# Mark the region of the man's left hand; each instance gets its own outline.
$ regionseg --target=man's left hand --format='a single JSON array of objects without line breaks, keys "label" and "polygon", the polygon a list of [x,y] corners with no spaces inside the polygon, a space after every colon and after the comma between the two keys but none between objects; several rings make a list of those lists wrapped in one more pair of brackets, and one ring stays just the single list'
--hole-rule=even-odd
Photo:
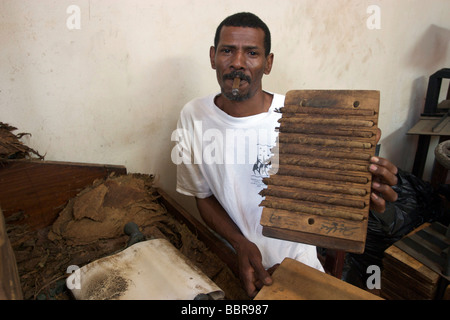
[{"label": "man's left hand", "polygon": [[386,206],[386,201],[391,202],[395,202],[398,197],[397,193],[391,187],[396,185],[398,180],[397,177],[398,170],[396,166],[386,159],[378,157],[371,157],[371,163],[369,167],[369,171],[373,174],[371,199],[370,208],[375,211],[381,213],[385,212]]}]

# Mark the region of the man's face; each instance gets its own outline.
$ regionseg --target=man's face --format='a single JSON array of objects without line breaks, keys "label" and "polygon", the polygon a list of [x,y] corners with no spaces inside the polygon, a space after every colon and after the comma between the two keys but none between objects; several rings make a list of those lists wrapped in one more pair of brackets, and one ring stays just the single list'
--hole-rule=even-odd
[{"label": "man's face", "polygon": [[[219,41],[217,48],[211,47],[210,53],[211,67],[216,70],[217,78],[222,93],[226,98],[236,101],[242,101],[253,97],[258,91],[262,90],[262,78],[264,74],[269,74],[271,70],[273,59],[273,53],[265,57],[264,38],[264,33],[262,29],[257,28],[224,26],[221,31]],[[235,96],[231,93],[232,89],[233,81],[237,75],[241,78],[239,89],[239,95]]]}]

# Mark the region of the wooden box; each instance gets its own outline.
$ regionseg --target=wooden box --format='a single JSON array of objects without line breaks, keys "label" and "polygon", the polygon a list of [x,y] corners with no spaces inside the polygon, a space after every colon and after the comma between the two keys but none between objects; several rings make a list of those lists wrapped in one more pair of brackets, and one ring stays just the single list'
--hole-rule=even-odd
[{"label": "wooden box", "polygon": [[[68,203],[87,187],[93,185],[96,179],[105,179],[111,175],[118,176],[127,174],[125,166],[33,160],[2,160],[0,167],[0,206],[3,212],[0,217],[0,299],[36,299],[39,293],[45,291],[67,277],[66,269],[69,265],[61,261],[63,269],[45,279],[52,277],[56,280],[42,284],[42,275],[49,270],[44,267],[51,261],[57,260],[60,253],[53,246],[44,248],[44,256],[33,258],[38,260],[36,269],[26,273],[27,279],[37,282],[35,295],[31,298],[22,294],[24,284],[21,280],[23,275],[17,267],[19,261],[15,257],[19,252],[13,252],[15,240],[21,247],[34,251],[47,236],[48,231]],[[187,257],[197,265],[209,262],[208,268],[214,276],[216,281],[223,284],[225,291],[230,293],[229,298],[242,299],[247,298],[237,277],[238,272],[235,253],[193,216],[184,209],[163,190],[155,187],[158,204],[162,206],[170,216],[170,223],[180,226],[183,236],[199,240],[193,244],[197,246],[192,249],[193,256]],[[101,252],[123,250],[128,240],[128,236],[124,234],[118,238],[107,239],[91,244],[94,251]],[[88,246],[73,246],[81,249],[72,257],[81,262],[88,255],[94,256],[96,252],[87,254]],[[14,234],[14,242],[10,232],[9,237],[2,216]],[[71,245],[67,245],[67,251],[72,253]],[[37,274],[39,279],[32,279]]]},{"label": "wooden box", "polygon": [[[439,274],[398,247],[394,244],[385,250],[383,260],[383,270],[381,280],[381,293],[382,297],[392,300],[430,300],[438,298],[438,288],[443,280]],[[409,233],[407,237],[429,226],[429,223],[426,223]]]}]

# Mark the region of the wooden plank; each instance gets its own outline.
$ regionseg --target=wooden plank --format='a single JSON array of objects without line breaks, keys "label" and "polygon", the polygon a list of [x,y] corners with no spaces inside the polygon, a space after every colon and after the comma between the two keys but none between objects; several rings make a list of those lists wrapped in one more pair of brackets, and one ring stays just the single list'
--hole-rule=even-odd
[{"label": "wooden plank", "polygon": [[292,259],[286,258],[275,271],[272,276],[273,278],[273,284],[269,286],[264,286],[255,298],[255,300],[382,300],[381,298],[325,273]]},{"label": "wooden plank", "polygon": [[291,211],[267,208],[267,214],[261,220],[264,225],[268,227],[283,228],[294,231],[300,231],[303,233],[309,233],[318,235],[322,235],[326,237],[356,241],[363,241],[365,237],[361,237],[364,233],[364,225],[359,221],[354,221],[346,219],[342,219],[297,212],[294,215]]},{"label": "wooden plank", "polygon": [[450,136],[450,123],[446,121],[444,126],[438,131],[433,131],[433,128],[443,119],[440,117],[421,117],[419,121],[406,133],[409,135],[417,135],[440,136]]},{"label": "wooden plank", "polygon": [[21,287],[14,253],[7,235],[3,214],[0,207],[0,300],[19,300],[23,298],[22,291]]},{"label": "wooden plank", "polygon": [[450,283],[446,288],[443,295],[443,300],[450,300]]},{"label": "wooden plank", "polygon": [[327,237],[312,233],[300,232],[287,229],[272,227],[266,226],[268,227],[264,227],[262,232],[264,236],[288,240],[289,241],[297,242],[314,245],[320,247],[331,249],[341,250],[343,247],[348,252],[360,253],[364,251],[364,243],[357,241],[353,241],[346,239],[333,238]]},{"label": "wooden plank", "polygon": [[80,163],[32,160],[2,160],[0,167],[0,202],[5,218],[11,217],[13,215],[18,217],[17,223],[29,225],[34,230],[50,225],[57,218],[58,214],[67,202],[71,198],[96,179],[105,177],[112,173],[119,174],[126,174],[125,166]]}]

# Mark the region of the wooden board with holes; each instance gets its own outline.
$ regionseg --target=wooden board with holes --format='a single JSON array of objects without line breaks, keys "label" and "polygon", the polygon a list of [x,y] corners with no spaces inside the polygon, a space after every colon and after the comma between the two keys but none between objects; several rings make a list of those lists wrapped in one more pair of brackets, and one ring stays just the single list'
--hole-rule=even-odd
[{"label": "wooden board with holes", "polygon": [[262,181],[268,186],[260,192],[264,199],[261,203],[263,210],[261,221],[264,236],[311,244],[327,248],[340,249],[351,252],[363,253],[365,244],[370,198],[372,176],[369,171],[370,159],[375,153],[377,138],[379,103],[380,96],[378,91],[360,90],[299,90],[287,92],[284,107],[279,110],[281,114],[277,146],[273,149],[272,168],[270,176]]}]

